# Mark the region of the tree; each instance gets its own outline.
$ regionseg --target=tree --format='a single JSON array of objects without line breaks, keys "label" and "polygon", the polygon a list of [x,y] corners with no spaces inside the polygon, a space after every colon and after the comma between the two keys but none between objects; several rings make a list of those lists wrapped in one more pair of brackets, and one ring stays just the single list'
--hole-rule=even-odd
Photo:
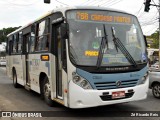
[{"label": "tree", "polygon": [[153,40],[153,48],[157,48],[158,50],[159,46],[159,30],[158,30],[152,34],[151,37]]},{"label": "tree", "polygon": [[0,31],[0,43],[3,42],[5,42],[7,38],[7,35],[12,32],[21,27],[21,26],[17,27],[14,27],[4,28],[1,30]]}]

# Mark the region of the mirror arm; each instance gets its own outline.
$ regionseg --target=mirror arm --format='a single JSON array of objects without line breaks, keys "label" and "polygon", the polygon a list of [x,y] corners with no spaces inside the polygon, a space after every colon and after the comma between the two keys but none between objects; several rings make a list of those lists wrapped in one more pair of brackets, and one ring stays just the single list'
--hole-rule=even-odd
[{"label": "mirror arm", "polygon": [[147,43],[147,40],[145,34],[144,36],[144,40],[146,47],[149,47]]}]

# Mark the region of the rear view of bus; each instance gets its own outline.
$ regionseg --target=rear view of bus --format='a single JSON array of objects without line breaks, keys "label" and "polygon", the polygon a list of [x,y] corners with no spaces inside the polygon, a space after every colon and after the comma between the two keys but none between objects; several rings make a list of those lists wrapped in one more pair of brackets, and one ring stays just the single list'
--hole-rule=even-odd
[{"label": "rear view of bus", "polygon": [[148,69],[147,64],[148,62],[145,43],[144,38],[140,26],[136,17],[127,13],[119,12],[111,10],[97,9],[75,9],[66,11],[66,17],[69,28],[68,37],[68,57],[67,61],[68,69],[69,91],[69,107],[74,108],[80,108],[114,104],[145,99],[147,97],[148,85]]}]

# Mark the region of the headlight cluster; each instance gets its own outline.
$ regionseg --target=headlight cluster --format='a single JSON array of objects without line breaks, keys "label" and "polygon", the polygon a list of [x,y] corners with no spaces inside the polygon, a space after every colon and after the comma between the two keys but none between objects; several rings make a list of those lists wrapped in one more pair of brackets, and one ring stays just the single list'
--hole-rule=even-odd
[{"label": "headlight cluster", "polygon": [[143,84],[144,84],[147,79],[149,75],[149,72],[147,72],[140,80],[139,78],[138,85]]},{"label": "headlight cluster", "polygon": [[84,89],[92,89],[92,88],[89,82],[83,78],[79,76],[76,72],[74,72],[72,73],[73,81],[74,83],[78,85]]}]

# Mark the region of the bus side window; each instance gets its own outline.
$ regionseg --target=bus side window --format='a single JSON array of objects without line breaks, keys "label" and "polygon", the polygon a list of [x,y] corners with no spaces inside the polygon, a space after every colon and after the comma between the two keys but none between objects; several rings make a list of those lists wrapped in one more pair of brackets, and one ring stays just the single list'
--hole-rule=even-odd
[{"label": "bus side window", "polygon": [[12,53],[13,49],[12,50],[13,46],[13,41],[11,39],[9,42],[9,55]]},{"label": "bus side window", "polygon": [[49,33],[47,33],[47,28],[48,30],[47,24],[47,20],[44,20],[40,22],[37,28],[38,29],[38,33],[36,39],[37,37],[36,44],[36,51],[48,51],[49,49]]},{"label": "bus side window", "polygon": [[18,45],[17,49],[19,50],[17,50],[19,54],[20,53],[22,52],[22,32],[19,32],[18,37]]},{"label": "bus side window", "polygon": [[13,36],[11,36],[10,39],[9,43],[10,47],[10,54],[13,53]]},{"label": "bus side window", "polygon": [[46,32],[46,40],[47,38],[46,43],[45,50],[47,50],[48,52],[49,48],[50,38],[49,40],[50,36],[49,38],[50,34],[50,18],[47,19]]},{"label": "bus side window", "polygon": [[35,48],[34,50],[35,42],[35,25],[34,23],[31,27],[31,34],[29,44],[29,50],[30,54],[32,52],[34,52]]},{"label": "bus side window", "polygon": [[16,36],[16,53],[18,53],[18,48],[19,38],[19,34],[18,33],[14,36]]},{"label": "bus side window", "polygon": [[18,53],[18,40],[19,42],[18,34],[14,34],[13,37],[13,52],[14,54]]},{"label": "bus side window", "polygon": [[9,39],[7,37],[6,41],[7,45],[6,43],[6,53],[8,56],[9,52],[8,48],[9,44]]},{"label": "bus side window", "polygon": [[13,35],[13,42],[12,53],[16,53],[16,45],[17,47],[16,42],[17,44],[16,39],[16,35]]},{"label": "bus side window", "polygon": [[12,52],[12,37],[9,37],[8,40],[7,45],[7,49],[9,56]]},{"label": "bus side window", "polygon": [[38,36],[39,28],[39,24],[37,22],[35,32],[35,43],[34,47],[35,51],[38,51]]},{"label": "bus side window", "polygon": [[30,54],[32,52],[34,52],[35,39],[35,34],[33,33],[31,33],[30,42],[29,46],[29,50]]}]

